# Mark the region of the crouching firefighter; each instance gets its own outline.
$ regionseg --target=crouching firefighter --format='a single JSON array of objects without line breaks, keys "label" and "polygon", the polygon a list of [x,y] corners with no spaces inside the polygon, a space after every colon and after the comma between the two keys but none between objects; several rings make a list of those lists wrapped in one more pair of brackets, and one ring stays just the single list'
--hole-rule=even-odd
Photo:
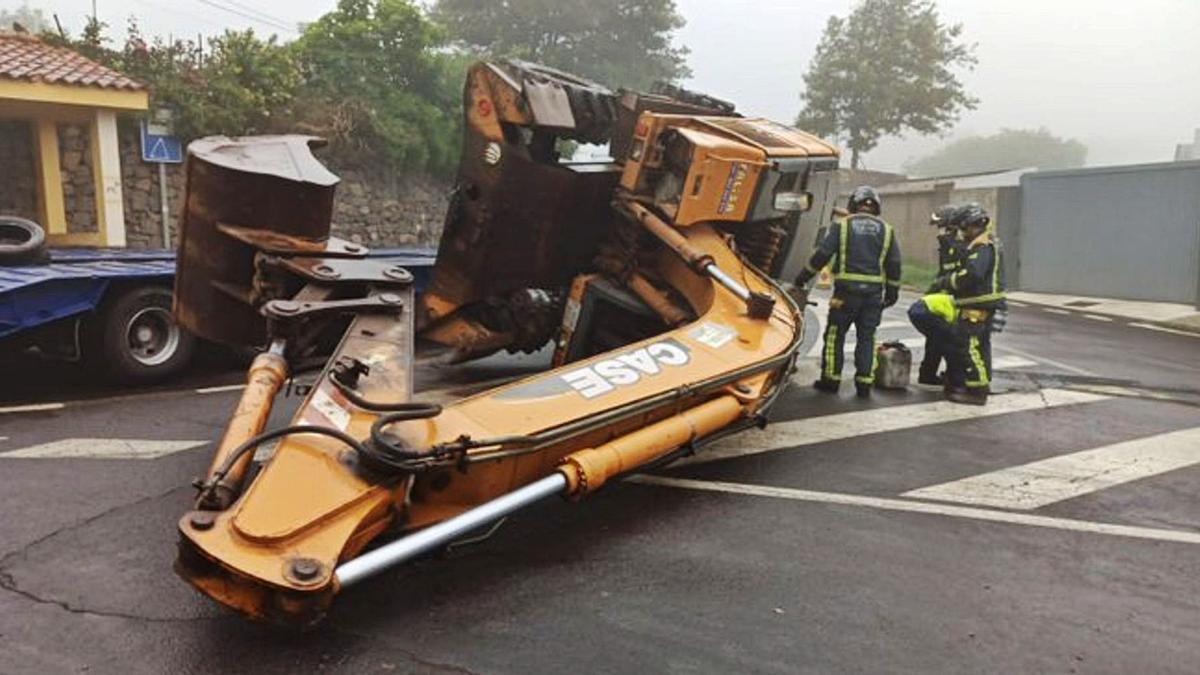
[{"label": "crouching firefighter", "polygon": [[958,211],[954,219],[967,243],[961,265],[950,274],[939,277],[938,285],[952,294],[958,311],[953,333],[953,346],[949,353],[946,396],[952,402],[980,405],[986,404],[992,375],[991,341],[992,323],[995,312],[1004,305],[1006,296],[998,244],[988,228],[990,217],[979,204],[968,204]]},{"label": "crouching firefighter", "polygon": [[[944,381],[939,369],[953,343],[953,332],[957,317],[957,310],[953,297],[949,292],[939,290],[936,280],[924,296],[910,306],[908,312],[911,323],[925,338],[924,355],[918,371],[918,383],[928,385],[942,385]],[[930,225],[940,229],[937,235],[938,255],[938,276],[953,274],[961,263],[963,248],[959,232],[954,220],[960,207],[947,204],[936,209],[931,215]]]},{"label": "crouching firefighter", "polygon": [[796,280],[796,285],[803,288],[828,263],[832,262],[834,292],[830,302],[821,363],[821,376],[813,385],[821,392],[836,393],[840,385],[846,334],[852,324],[856,332],[855,365],[856,392],[859,397],[869,397],[874,380],[875,362],[875,332],[880,323],[882,310],[895,304],[898,298],[901,269],[901,254],[892,226],[880,218],[881,204],[878,194],[870,187],[862,186],[855,189],[849,198],[847,206],[848,215],[834,222]]}]

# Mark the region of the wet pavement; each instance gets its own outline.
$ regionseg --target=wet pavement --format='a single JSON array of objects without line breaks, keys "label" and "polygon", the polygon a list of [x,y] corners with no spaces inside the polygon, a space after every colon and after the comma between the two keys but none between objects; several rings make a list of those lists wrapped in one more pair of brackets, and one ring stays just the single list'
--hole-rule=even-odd
[{"label": "wet pavement", "polygon": [[[749,431],[680,465],[618,485],[576,505],[554,499],[512,517],[489,541],[388,572],[339,596],[326,622],[303,634],[250,623],[203,599],[173,575],[177,519],[194,493],[188,482],[209,464],[207,442],[218,436],[238,396],[234,367],[204,367],[174,385],[142,391],[108,388],[60,374],[18,391],[10,378],[0,420],[0,673],[317,672],[1025,672],[1193,672],[1200,657],[1200,443],[1189,444],[1200,425],[1200,338],[1014,306],[1008,331],[996,338],[997,393],[983,413],[967,415],[924,387],[858,402],[847,386],[839,398],[818,394],[806,386],[816,366],[809,357],[764,432]],[[1010,480],[1015,471],[1025,482],[1020,502],[981,505],[979,491]],[[142,441],[163,451],[134,460],[102,456],[113,439]],[[509,376],[537,364],[536,358],[480,363],[473,376]],[[881,336],[919,345],[898,307],[887,312]],[[283,398],[275,419],[282,424],[300,398]],[[431,387],[462,376],[446,370],[424,380]]]}]

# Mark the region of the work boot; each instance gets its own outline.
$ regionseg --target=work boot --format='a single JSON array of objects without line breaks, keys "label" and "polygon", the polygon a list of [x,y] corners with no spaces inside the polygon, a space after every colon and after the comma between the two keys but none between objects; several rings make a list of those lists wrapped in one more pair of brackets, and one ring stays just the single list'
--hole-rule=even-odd
[{"label": "work boot", "polygon": [[919,372],[917,382],[922,385],[941,386],[944,384],[944,374],[937,373],[935,368],[933,371],[928,371],[923,368]]},{"label": "work boot", "polygon": [[956,388],[950,388],[946,390],[946,399],[955,403],[983,406],[987,403],[988,394],[986,389]]},{"label": "work boot", "polygon": [[856,394],[857,398],[863,399],[870,398],[872,386],[868,384],[856,383]]},{"label": "work boot", "polygon": [[813,381],[813,388],[821,392],[835,394],[838,392],[840,386],[840,382],[833,380],[829,380],[822,378]]}]

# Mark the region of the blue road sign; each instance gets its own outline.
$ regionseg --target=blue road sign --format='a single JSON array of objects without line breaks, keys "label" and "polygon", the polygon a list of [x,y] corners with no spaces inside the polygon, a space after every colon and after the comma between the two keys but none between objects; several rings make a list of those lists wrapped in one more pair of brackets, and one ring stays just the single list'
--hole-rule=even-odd
[{"label": "blue road sign", "polygon": [[140,130],[142,158],[144,162],[157,163],[183,163],[183,149],[181,139],[168,134],[166,128],[160,125],[149,124],[143,119]]}]

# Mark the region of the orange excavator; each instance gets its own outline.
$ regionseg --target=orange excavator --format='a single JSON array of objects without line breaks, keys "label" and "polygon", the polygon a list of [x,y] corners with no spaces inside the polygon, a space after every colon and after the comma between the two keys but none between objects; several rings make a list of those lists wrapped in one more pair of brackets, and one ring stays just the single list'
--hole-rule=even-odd
[{"label": "orange excavator", "polygon": [[[780,267],[790,225],[814,200],[806,188],[815,173],[837,168],[837,150],[824,141],[784,125],[741,116],[726,102],[675,87],[658,87],[650,93],[618,92],[555,70],[521,62],[481,63],[469,69],[464,94],[465,127],[461,162],[429,287],[417,298],[408,269],[366,257],[366,248],[329,235],[336,178],[309,152],[316,139],[294,136],[201,139],[190,146],[175,301],[176,319],[194,333],[216,342],[264,348],[249,368],[248,382],[191,509],[180,518],[177,572],[202,593],[250,617],[303,626],[320,620],[338,592],[421,555],[444,548],[534,502],[555,496],[581,500],[616,478],[698,451],[710,441],[765,423],[765,413],[787,384],[803,334],[802,308],[770,277]],[[546,370],[440,404],[414,398],[414,377],[425,363],[455,364],[501,351],[535,351],[553,342],[553,362]],[[314,353],[333,335],[337,345],[290,425],[267,431],[272,404],[295,364]],[[562,157],[570,147],[606,145],[612,160],[573,163]]]}]

